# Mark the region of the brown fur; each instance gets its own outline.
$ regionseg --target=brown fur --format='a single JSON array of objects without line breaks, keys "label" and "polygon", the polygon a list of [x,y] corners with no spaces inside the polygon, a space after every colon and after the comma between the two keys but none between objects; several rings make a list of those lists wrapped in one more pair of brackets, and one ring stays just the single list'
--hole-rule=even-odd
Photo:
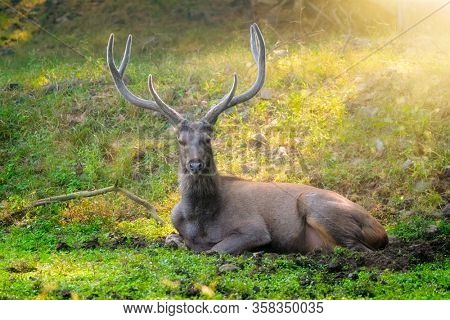
[{"label": "brown fur", "polygon": [[[198,251],[212,251],[238,253],[247,250],[257,250],[262,249],[278,252],[296,252],[305,253],[319,249],[328,250],[337,245],[359,250],[371,250],[384,248],[387,244],[387,236],[382,226],[361,207],[347,199],[331,191],[319,189],[310,186],[282,183],[273,183],[253,182],[231,177],[222,177],[217,174],[198,179],[190,174],[181,178],[182,199],[172,211],[172,220],[175,227],[191,249]],[[207,196],[200,196],[203,192],[194,197],[182,183],[191,184],[195,181],[197,190],[201,189],[203,182],[211,191],[211,182],[215,187],[215,193]]]}]

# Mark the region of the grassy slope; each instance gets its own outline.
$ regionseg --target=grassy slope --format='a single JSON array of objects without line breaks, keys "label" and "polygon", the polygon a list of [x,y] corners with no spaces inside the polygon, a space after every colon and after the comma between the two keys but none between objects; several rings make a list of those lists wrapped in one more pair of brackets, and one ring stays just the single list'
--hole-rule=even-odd
[{"label": "grassy slope", "polygon": [[[159,91],[174,105],[188,106],[180,110],[198,116],[206,107],[202,102],[220,98],[230,84],[232,71],[239,73],[241,89],[250,85],[255,74],[247,45],[247,22],[240,18],[222,21],[213,15],[209,23],[185,19],[197,10],[167,2],[151,4],[128,1],[126,6],[100,4],[89,7],[86,2],[68,1],[67,5],[80,11],[82,16],[48,27],[61,39],[77,48],[86,58],[81,57],[50,37],[41,34],[18,46],[16,56],[1,57],[0,144],[0,213],[4,220],[10,211],[39,198],[79,190],[104,187],[119,179],[122,185],[154,203],[163,219],[169,221],[170,209],[178,199],[176,180],[176,150],[168,126],[161,118],[127,104],[117,94],[104,67],[104,47],[110,31],[116,32],[116,58],[122,50],[128,32],[135,34],[134,48],[128,72],[132,90],[146,96],[145,81],[148,71],[155,75]],[[287,55],[269,52],[266,88],[273,92],[270,100],[255,99],[245,107],[222,116],[218,124],[215,146],[220,171],[258,180],[302,182],[335,190],[362,204],[387,225],[391,233],[408,239],[421,237],[430,224],[436,224],[445,234],[450,229],[445,221],[429,216],[445,204],[439,176],[443,167],[450,163],[449,60],[445,48],[424,51],[417,42],[389,47],[338,79],[328,81],[370,51],[371,47],[349,47],[344,55],[340,53],[343,43],[338,39],[330,39],[303,45],[289,42]],[[125,199],[109,196],[37,209],[13,225],[0,228],[0,298],[175,298],[192,297],[215,298],[448,298],[449,263],[440,261],[413,267],[406,272],[360,269],[358,279],[333,278],[324,266],[298,264],[288,257],[210,257],[162,247],[152,240],[171,232],[171,226],[160,228],[139,208]],[[256,132],[264,134],[268,143],[260,150],[250,141]],[[220,274],[216,269],[227,261],[239,267],[237,271]],[[277,36],[262,25],[269,47],[273,48]],[[61,89],[45,93],[41,86],[61,81]],[[18,90],[3,90],[9,83],[20,83]],[[409,158],[414,164],[406,170],[401,167]],[[383,143],[382,151],[376,148],[377,139]]]}]

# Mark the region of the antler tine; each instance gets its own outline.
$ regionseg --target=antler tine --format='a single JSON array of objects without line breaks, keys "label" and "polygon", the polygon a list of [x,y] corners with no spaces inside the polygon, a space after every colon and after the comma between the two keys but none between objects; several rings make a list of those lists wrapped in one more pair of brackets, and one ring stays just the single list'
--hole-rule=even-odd
[{"label": "antler tine", "polygon": [[151,74],[150,74],[148,78],[148,87],[156,103],[159,107],[161,112],[175,125],[182,121],[183,117],[176,111],[165,103],[159,96],[156,91],[153,84],[153,78]]},{"label": "antler tine", "polygon": [[122,78],[123,76],[123,75],[130,59],[131,49],[132,39],[132,35],[130,34],[127,39],[123,57],[118,70],[118,71]]},{"label": "antler tine", "polygon": [[255,28],[258,28],[259,31],[258,25],[254,24],[251,26],[250,39],[250,48],[255,62],[258,63],[260,53],[258,49],[259,39],[256,37],[255,39]]},{"label": "antler tine", "polygon": [[211,124],[214,124],[218,117],[221,112],[226,109],[230,102],[233,98],[236,90],[237,84],[237,76],[235,73],[233,76],[233,83],[230,91],[220,100],[218,104],[212,107],[203,118],[206,121]]},{"label": "antler tine", "polygon": [[[253,85],[248,90],[241,94],[230,99],[227,99],[228,95],[221,99],[219,103],[211,108],[205,116],[205,120],[212,124],[216,122],[217,118],[222,112],[231,107],[248,100],[255,96],[263,86],[265,78],[265,45],[263,36],[259,28],[255,22],[250,28],[250,48],[254,59],[257,64],[258,70],[257,78]],[[230,100],[226,103],[223,103],[227,100]]]}]

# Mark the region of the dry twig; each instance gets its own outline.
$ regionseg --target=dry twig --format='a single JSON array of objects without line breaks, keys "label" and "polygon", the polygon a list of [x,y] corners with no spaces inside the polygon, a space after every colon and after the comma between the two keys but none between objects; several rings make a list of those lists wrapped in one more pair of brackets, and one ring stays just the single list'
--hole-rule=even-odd
[{"label": "dry twig", "polygon": [[162,225],[165,225],[165,222],[158,216],[154,207],[150,203],[143,199],[135,195],[129,191],[120,187],[116,184],[109,187],[88,191],[81,191],[68,194],[51,197],[38,200],[32,203],[31,205],[11,213],[9,220],[13,220],[24,213],[33,208],[44,205],[54,203],[67,201],[75,199],[91,197],[104,194],[111,192],[119,192],[126,196],[126,197],[148,209],[151,216],[153,218]]}]

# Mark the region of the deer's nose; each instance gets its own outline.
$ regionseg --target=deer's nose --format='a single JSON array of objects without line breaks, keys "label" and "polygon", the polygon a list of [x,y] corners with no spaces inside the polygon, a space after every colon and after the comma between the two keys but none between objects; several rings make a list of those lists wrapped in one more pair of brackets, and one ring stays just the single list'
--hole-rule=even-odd
[{"label": "deer's nose", "polygon": [[188,166],[189,170],[193,173],[197,173],[201,171],[204,167],[204,165],[202,161],[198,159],[193,159],[188,162]]}]

